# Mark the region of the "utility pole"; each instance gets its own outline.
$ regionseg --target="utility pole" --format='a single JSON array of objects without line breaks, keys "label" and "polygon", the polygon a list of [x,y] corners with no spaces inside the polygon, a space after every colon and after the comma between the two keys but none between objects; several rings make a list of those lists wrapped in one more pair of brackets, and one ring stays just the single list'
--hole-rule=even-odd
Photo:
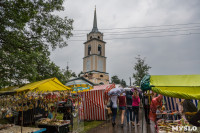
[{"label": "utility pole", "polygon": [[131,77],[129,77],[130,81],[130,87],[131,85]]}]

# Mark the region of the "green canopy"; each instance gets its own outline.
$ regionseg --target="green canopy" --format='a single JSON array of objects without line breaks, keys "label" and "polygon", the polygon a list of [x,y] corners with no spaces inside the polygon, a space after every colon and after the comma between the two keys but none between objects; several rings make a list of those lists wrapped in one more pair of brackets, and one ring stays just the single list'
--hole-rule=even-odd
[{"label": "green canopy", "polygon": [[151,90],[159,94],[161,94],[165,96],[180,98],[187,99],[196,99],[200,100],[200,75],[146,75],[141,82],[141,88],[143,91],[152,89]]}]

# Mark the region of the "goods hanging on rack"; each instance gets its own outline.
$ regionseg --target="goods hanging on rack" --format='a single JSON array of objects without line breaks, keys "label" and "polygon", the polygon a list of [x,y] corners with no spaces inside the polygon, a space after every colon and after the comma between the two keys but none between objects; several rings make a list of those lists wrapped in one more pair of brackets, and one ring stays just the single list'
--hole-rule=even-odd
[{"label": "goods hanging on rack", "polygon": [[[22,117],[21,118],[17,120],[21,121],[21,126],[26,123],[22,122],[24,121],[26,122],[28,118],[32,121],[33,121],[34,112],[38,109],[41,109],[41,110],[37,112],[41,112],[42,109],[45,112],[46,112],[50,109],[52,105],[57,103],[60,100],[64,100],[68,98],[69,92],[70,90],[71,92],[71,88],[64,85],[56,78],[52,78],[28,84],[20,88],[13,91],[12,95],[1,95],[0,98],[0,117],[3,118],[7,118],[20,115]],[[25,120],[24,118],[25,114],[22,114],[26,112],[29,111],[28,117]],[[57,107],[55,113],[57,114]]]}]

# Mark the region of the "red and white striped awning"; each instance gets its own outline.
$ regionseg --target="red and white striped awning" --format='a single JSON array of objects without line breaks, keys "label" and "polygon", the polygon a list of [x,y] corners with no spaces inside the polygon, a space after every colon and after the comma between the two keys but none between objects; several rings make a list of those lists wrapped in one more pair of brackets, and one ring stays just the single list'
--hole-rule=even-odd
[{"label": "red and white striped awning", "polygon": [[93,87],[95,88],[90,91],[101,90],[111,91],[109,90],[115,87],[115,84],[108,84],[106,85],[101,85],[95,86]]},{"label": "red and white striped awning", "polygon": [[115,88],[115,84],[110,84],[106,85],[94,86],[94,89],[90,90],[91,91],[85,92],[83,94],[83,106],[84,114],[81,114],[81,119],[90,120],[106,120],[105,111],[105,106],[104,104],[105,100],[108,100],[108,96],[107,93],[113,88]]}]

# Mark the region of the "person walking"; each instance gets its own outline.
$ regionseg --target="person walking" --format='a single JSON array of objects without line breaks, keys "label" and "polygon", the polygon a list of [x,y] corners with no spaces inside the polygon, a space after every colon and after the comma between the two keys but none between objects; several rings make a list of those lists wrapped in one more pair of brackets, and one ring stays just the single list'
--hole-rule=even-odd
[{"label": "person walking", "polygon": [[127,121],[128,125],[131,120],[132,123],[132,93],[133,95],[132,91],[127,91],[126,94],[126,109]]},{"label": "person walking", "polygon": [[124,118],[126,106],[126,98],[125,93],[123,93],[118,97],[119,103],[119,108],[121,115],[121,127],[123,127],[124,123]]},{"label": "person walking", "polygon": [[136,118],[136,124],[139,125],[138,121],[139,123],[139,117],[138,119],[139,115],[139,106],[140,102],[139,93],[138,91],[134,91],[134,93],[132,97],[132,102],[133,100],[132,104],[133,116],[133,120],[132,124],[134,127],[134,122]]},{"label": "person walking", "polygon": [[118,95],[113,95],[109,98],[111,99],[111,104],[112,118],[112,126],[114,127],[116,124],[115,119],[116,121],[117,111],[117,107],[118,109],[117,103]]},{"label": "person walking", "polygon": [[[143,101],[144,100],[143,102],[142,100],[144,109],[145,115],[145,119],[147,124],[150,124],[149,115],[150,107],[149,100],[149,96],[145,95],[144,94],[144,98]],[[151,98],[150,97],[150,99],[151,99]]]}]

